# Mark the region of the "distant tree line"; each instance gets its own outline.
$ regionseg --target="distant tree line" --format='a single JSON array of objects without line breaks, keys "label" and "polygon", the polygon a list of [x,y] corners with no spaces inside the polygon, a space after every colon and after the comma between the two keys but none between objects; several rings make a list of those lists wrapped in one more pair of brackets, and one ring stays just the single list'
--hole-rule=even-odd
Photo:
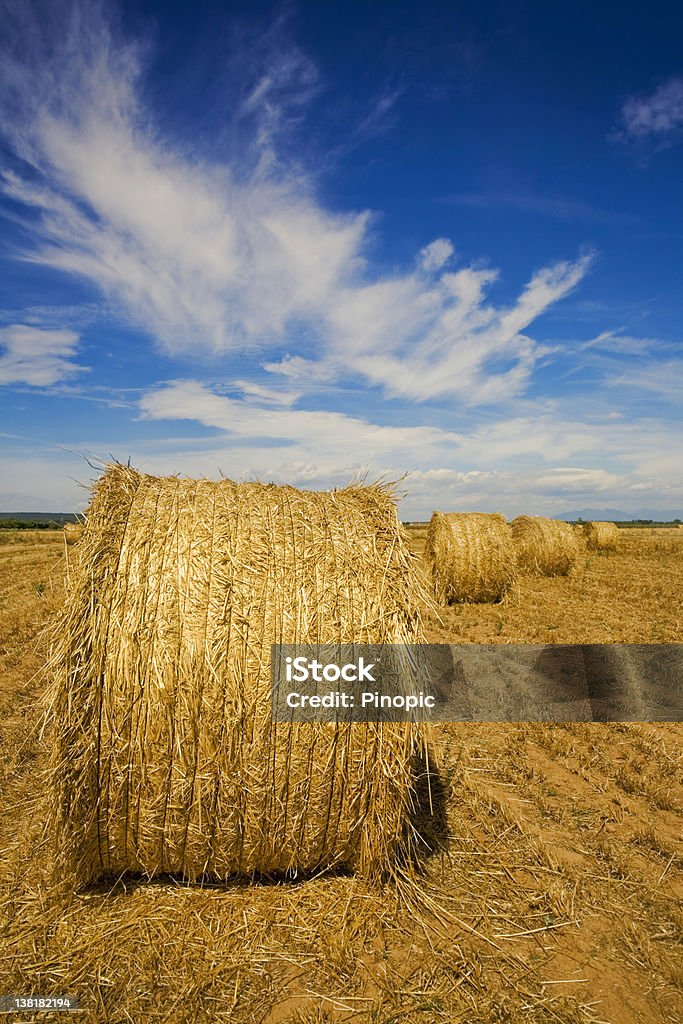
[{"label": "distant tree line", "polygon": [[640,527],[657,528],[663,528],[677,526],[681,523],[681,519],[675,519],[667,522],[644,519],[638,519],[630,521],[618,521],[614,524],[620,528],[636,528]]},{"label": "distant tree line", "polygon": [[0,530],[54,530],[63,528],[63,522],[51,521],[47,521],[8,519],[0,519]]},{"label": "distant tree line", "polygon": [[74,513],[4,513],[0,513],[0,530],[53,530],[62,529],[66,522],[80,522],[80,517]]}]

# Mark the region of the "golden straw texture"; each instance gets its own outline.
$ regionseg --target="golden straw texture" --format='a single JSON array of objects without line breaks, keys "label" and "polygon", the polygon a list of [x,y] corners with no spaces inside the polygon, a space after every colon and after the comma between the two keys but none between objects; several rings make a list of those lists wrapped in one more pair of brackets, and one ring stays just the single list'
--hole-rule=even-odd
[{"label": "golden straw texture", "polygon": [[583,529],[587,547],[591,550],[616,550],[619,542],[619,530],[613,522],[592,521],[585,524]]},{"label": "golden straw texture", "polygon": [[69,545],[75,544],[81,537],[84,529],[83,525],[79,523],[64,523],[63,532],[66,543]]},{"label": "golden straw texture", "polygon": [[567,575],[574,569],[579,550],[578,541],[571,526],[564,522],[547,518],[522,515],[513,520],[511,524],[512,537],[520,570],[547,576]]},{"label": "golden straw texture", "polygon": [[470,602],[495,602],[502,598],[517,575],[516,559],[509,527],[501,514],[469,513],[447,513],[434,512],[428,527],[425,554],[437,600],[441,603]]},{"label": "golden straw texture", "polygon": [[355,487],[328,493],[303,492],[287,486],[152,477],[115,464],[98,480],[71,571],[66,613],[57,627],[54,685],[50,697],[56,740],[52,772],[57,837],[63,851],[62,868],[76,871],[82,882],[130,871],[150,876],[168,872],[190,879],[311,870],[345,864],[369,875],[387,872],[407,839],[418,726],[406,724],[272,724],[270,667],[272,643],[422,643],[419,607],[424,598],[389,490],[381,486]]}]

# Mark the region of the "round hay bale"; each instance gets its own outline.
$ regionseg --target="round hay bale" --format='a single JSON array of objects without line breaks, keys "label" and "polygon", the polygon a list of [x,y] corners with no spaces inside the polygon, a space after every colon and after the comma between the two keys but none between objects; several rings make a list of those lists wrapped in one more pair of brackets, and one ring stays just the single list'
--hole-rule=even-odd
[{"label": "round hay bale", "polygon": [[500,601],[517,575],[516,559],[509,527],[502,514],[470,513],[441,513],[433,512],[427,533],[425,555],[437,599],[441,603],[471,602],[476,603]]},{"label": "round hay bale", "polygon": [[613,522],[592,521],[585,524],[583,530],[587,546],[589,550],[616,550],[619,542],[619,530]]},{"label": "round hay bale", "polygon": [[67,545],[73,545],[80,539],[83,533],[84,527],[81,523],[67,523],[64,524],[63,531],[64,538]]},{"label": "round hay bale", "polygon": [[514,519],[511,523],[512,538],[516,552],[518,565],[521,571],[547,576],[568,575],[573,569],[578,555],[579,547],[574,531],[568,523],[547,518],[523,515]]},{"label": "round hay bale", "polygon": [[271,643],[423,643],[419,608],[425,596],[404,540],[391,493],[382,486],[353,487],[329,493],[304,492],[288,486],[154,477],[114,464],[98,480],[72,570],[66,612],[56,631],[56,672],[49,698],[56,728],[51,778],[57,842],[63,851],[57,870],[74,871],[82,883],[127,872],[151,876],[168,873],[190,879],[311,871],[344,864],[370,876],[387,872],[411,835],[408,818],[413,789],[413,759],[421,728],[414,724],[276,723],[271,722]]}]

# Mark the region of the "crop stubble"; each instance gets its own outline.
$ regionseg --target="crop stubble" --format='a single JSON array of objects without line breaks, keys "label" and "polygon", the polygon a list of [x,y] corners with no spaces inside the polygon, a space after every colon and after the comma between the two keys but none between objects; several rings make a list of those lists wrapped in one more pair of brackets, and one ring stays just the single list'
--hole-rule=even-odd
[{"label": "crop stubble", "polygon": [[[0,863],[0,991],[75,992],[82,998],[82,1021],[259,1021],[270,1024],[334,1021],[476,1022],[674,1022],[682,1016],[680,943],[683,878],[680,726],[589,723],[441,726],[448,849],[428,857],[420,884],[434,904],[432,914],[413,905],[416,895],[389,887],[377,890],[352,877],[323,877],[298,885],[183,887],[168,879],[155,886],[123,881],[114,891],[93,887],[76,895],[50,887],[39,817],[44,746],[37,732],[41,659],[35,636],[59,608],[65,551],[62,537],[25,536],[0,546],[0,843],[5,855]],[[680,642],[683,533],[629,531],[616,553],[580,556],[577,574],[567,579],[525,578],[500,605],[457,606],[429,625],[428,639],[441,642]]]}]

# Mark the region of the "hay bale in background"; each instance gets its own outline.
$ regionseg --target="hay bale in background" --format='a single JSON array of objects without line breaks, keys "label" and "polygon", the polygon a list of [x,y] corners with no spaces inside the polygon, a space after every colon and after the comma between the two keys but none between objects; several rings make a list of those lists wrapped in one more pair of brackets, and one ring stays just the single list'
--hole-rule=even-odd
[{"label": "hay bale in background", "polygon": [[56,722],[52,777],[57,841],[65,850],[61,863],[84,882],[129,871],[150,876],[171,872],[192,880],[350,865],[367,874],[387,871],[405,838],[412,783],[412,760],[420,729],[413,724],[272,724],[271,717],[270,644],[275,643],[422,643],[419,607],[424,597],[389,491],[381,486],[355,487],[328,493],[310,493],[285,486],[152,477],[115,464],[98,480],[71,575],[65,614],[56,631],[56,674],[50,699]]},{"label": "hay bale in background", "polygon": [[442,603],[467,602],[493,602],[501,600],[517,574],[516,560],[509,527],[502,514],[470,513],[446,513],[433,512],[428,528],[425,555],[437,599]]},{"label": "hay bale in background", "polygon": [[63,529],[64,538],[67,545],[73,545],[81,538],[84,528],[83,524],[77,523],[65,523]]},{"label": "hay bale in background", "polygon": [[572,534],[576,542],[577,548],[577,557],[579,553],[584,553],[586,549],[584,529],[582,523],[575,523],[571,525]]},{"label": "hay bale in background", "polygon": [[592,521],[585,524],[583,528],[584,535],[588,549],[593,550],[617,550],[619,539],[619,530],[613,522]]},{"label": "hay bale in background", "polygon": [[510,522],[512,537],[520,570],[547,576],[567,575],[573,570],[578,555],[578,543],[572,527],[568,523],[547,518],[522,515]]}]

